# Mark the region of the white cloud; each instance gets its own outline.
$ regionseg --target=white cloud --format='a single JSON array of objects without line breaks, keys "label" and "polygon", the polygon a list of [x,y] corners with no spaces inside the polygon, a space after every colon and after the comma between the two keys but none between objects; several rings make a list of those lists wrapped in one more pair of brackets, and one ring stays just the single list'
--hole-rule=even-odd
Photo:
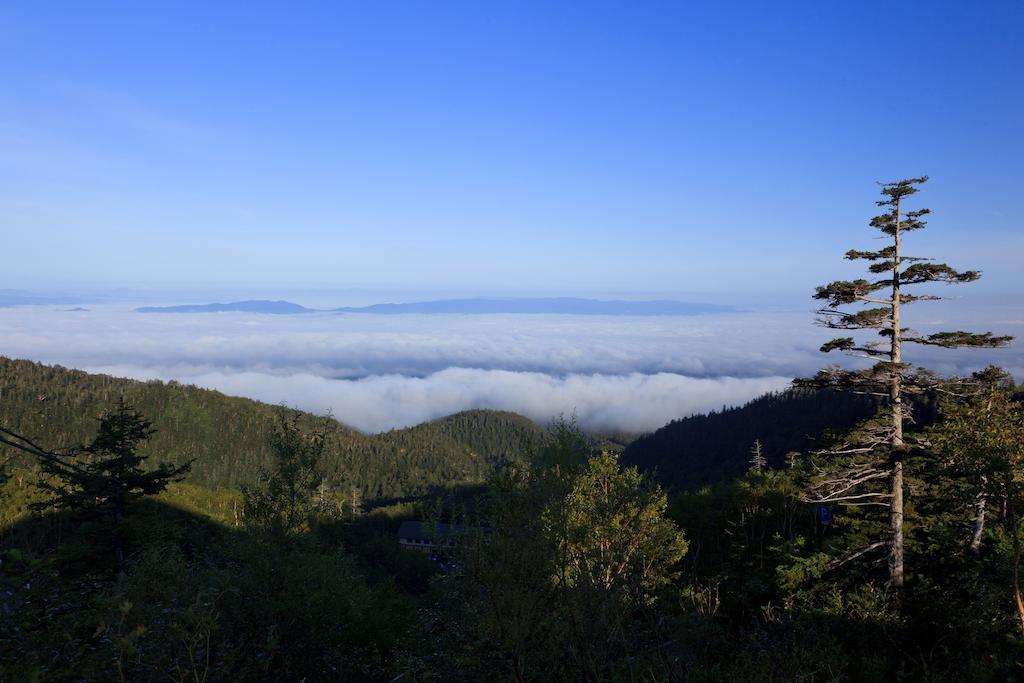
[{"label": "white cloud", "polygon": [[[405,426],[468,408],[495,408],[517,411],[541,422],[574,409],[585,425],[639,431],[655,428],[676,417],[743,402],[765,391],[782,388],[794,376],[808,374],[839,357],[823,357],[816,348],[832,334],[814,326],[807,311],[675,317],[625,317],[526,315],[397,316],[343,315],[275,316],[235,314],[138,314],[123,306],[91,306],[88,313],[64,311],[61,307],[0,308],[0,354],[139,378],[175,379],[275,403],[280,402],[316,411],[331,409],[341,421],[369,431]],[[1019,348],[990,352],[927,350],[912,359],[942,372],[963,372],[994,361],[1024,379],[1024,355]]]},{"label": "white cloud", "polygon": [[[569,375],[562,377],[533,372],[449,368],[421,378],[398,375],[375,375],[355,380],[336,380],[303,373],[280,376],[248,371],[235,373],[214,372],[195,375],[175,375],[178,380],[272,403],[281,403],[319,413],[330,412],[343,423],[371,432],[412,425],[470,408],[512,410],[543,424],[556,415],[575,413],[584,428],[650,431],[678,417],[743,402],[756,395],[786,387],[790,379],[782,377],[701,379],[666,373],[615,375]],[[131,368],[119,367],[89,369],[142,378],[171,378]]]}]

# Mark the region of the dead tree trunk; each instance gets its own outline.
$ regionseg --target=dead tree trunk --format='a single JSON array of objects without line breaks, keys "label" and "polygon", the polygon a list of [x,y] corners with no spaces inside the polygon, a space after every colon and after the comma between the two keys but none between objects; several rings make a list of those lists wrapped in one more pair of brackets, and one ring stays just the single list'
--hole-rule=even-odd
[{"label": "dead tree trunk", "polygon": [[983,493],[979,493],[974,504],[975,512],[972,527],[972,534],[969,546],[969,553],[975,557],[979,557],[981,552],[981,544],[986,515],[987,496]]}]

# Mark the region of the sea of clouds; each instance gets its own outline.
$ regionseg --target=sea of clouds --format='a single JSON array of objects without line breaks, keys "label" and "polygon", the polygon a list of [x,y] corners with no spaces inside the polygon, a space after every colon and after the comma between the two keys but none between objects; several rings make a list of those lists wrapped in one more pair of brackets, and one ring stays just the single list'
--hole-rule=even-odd
[{"label": "sea of clouds", "polygon": [[[316,314],[287,316],[232,313],[150,314],[134,312],[134,306],[105,304],[76,312],[60,306],[0,307],[0,354],[139,379],[172,379],[239,395],[333,415],[346,424],[371,432],[407,426],[470,408],[510,409],[543,423],[560,414],[575,414],[586,428],[649,432],[675,418],[744,402],[763,393],[785,388],[793,377],[811,374],[839,356],[824,357],[816,349],[833,334],[814,325],[810,310],[766,310],[693,316],[427,315]],[[963,374],[994,361],[1024,380],[1024,355],[1018,346],[1003,351],[925,350],[910,358],[942,372]],[[985,328],[1008,334],[1024,334],[1024,321],[993,312],[950,320],[918,320],[919,330],[960,329],[962,323],[986,322]]]}]

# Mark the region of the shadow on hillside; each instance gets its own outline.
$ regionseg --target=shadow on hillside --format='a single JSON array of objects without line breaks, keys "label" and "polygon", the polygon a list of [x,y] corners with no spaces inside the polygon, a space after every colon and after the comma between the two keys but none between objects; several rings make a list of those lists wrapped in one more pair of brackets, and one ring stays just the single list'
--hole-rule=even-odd
[{"label": "shadow on hillside", "polygon": [[[224,555],[230,550],[256,550],[272,553],[293,553],[310,549],[342,551],[349,554],[365,569],[372,582],[393,580],[405,591],[415,595],[425,592],[436,567],[418,555],[402,549],[398,543],[397,530],[403,520],[412,518],[414,508],[390,510],[377,500],[367,513],[353,519],[319,518],[305,531],[286,537],[278,537],[244,526],[240,520],[219,519],[176,502],[150,498],[135,502],[120,528],[126,547],[126,563],[130,565],[146,553],[166,549],[191,562]],[[52,511],[27,515],[12,524],[0,528],[0,553],[15,550],[14,556],[44,558],[49,567],[67,576],[80,575],[113,576],[119,569],[106,539],[111,532],[109,523],[84,519],[67,511]],[[412,498],[402,501],[410,504],[423,502],[423,498]],[[393,507],[395,500],[386,502]]]},{"label": "shadow on hillside", "polygon": [[417,595],[425,594],[438,570],[427,558],[400,548],[390,522],[371,514],[353,522],[321,522],[304,532],[284,537],[248,529],[172,502],[150,499],[136,502],[121,526],[126,553],[125,563],[119,564],[109,542],[110,525],[86,520],[66,512],[36,513],[0,529],[0,680],[107,680],[120,675],[129,680],[302,680],[334,679],[341,670],[352,680],[380,680],[395,643],[412,620]]},{"label": "shadow on hillside", "polygon": [[[382,680],[393,679],[397,642],[416,624],[417,596],[427,593],[437,568],[422,556],[399,548],[394,532],[401,518],[371,513],[358,520],[321,523],[303,535],[277,540],[171,502],[145,499],[135,504],[124,530],[130,554],[122,569],[92,543],[96,529],[66,513],[36,515],[4,528],[0,537],[0,680],[109,680],[115,663],[129,680],[155,680],[186,671],[194,680],[337,680]],[[933,642],[942,633],[909,634],[873,619],[820,614],[796,619],[714,619],[678,614],[664,643],[667,666],[673,675],[691,672],[697,680],[794,680],[809,672],[827,670],[850,680],[885,680],[894,676],[894,642]],[[455,623],[438,625],[446,634],[459,631]],[[477,487],[464,487],[458,494],[478,493]]]}]

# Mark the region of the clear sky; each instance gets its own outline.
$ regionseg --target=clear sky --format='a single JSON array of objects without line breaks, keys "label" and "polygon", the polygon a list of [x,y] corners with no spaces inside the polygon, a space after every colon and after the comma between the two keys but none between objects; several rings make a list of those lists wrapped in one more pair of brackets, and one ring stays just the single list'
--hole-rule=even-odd
[{"label": "clear sky", "polygon": [[914,237],[922,254],[986,272],[981,291],[1019,292],[1024,251],[1024,2],[892,2],[448,3],[6,2],[0,5],[0,228],[4,254],[0,287],[277,285],[291,287],[383,287],[628,292],[810,290],[822,280],[848,275],[840,255],[850,247],[870,247],[875,181],[930,174],[921,202],[935,210],[930,230]]}]

